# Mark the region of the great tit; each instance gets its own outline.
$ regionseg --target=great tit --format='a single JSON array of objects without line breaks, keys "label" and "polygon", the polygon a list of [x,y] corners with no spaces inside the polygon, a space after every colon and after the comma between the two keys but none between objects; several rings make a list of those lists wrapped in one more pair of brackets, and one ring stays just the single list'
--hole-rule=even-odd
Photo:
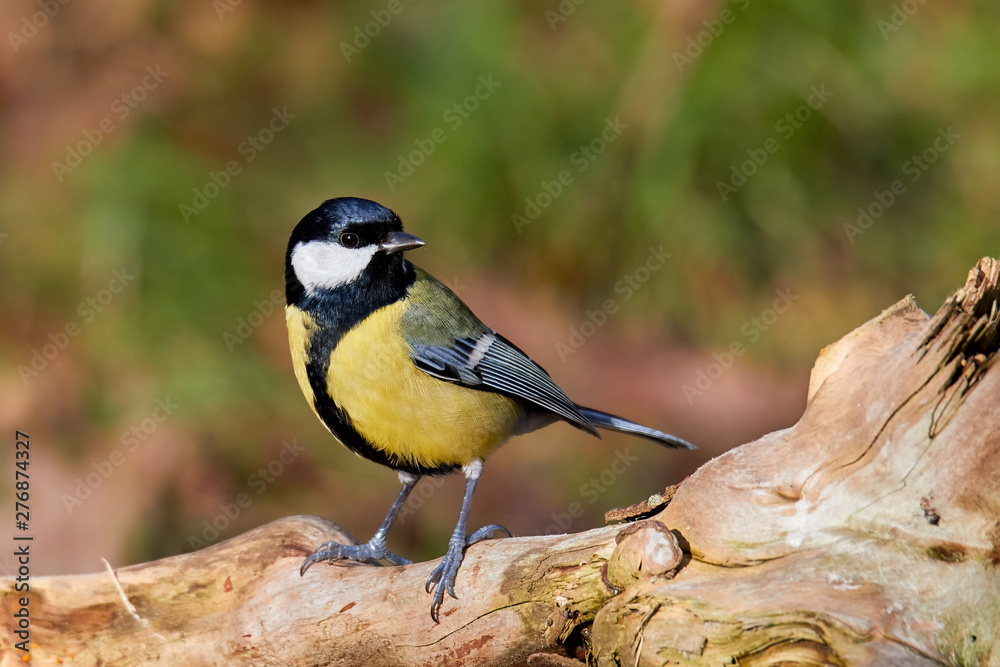
[{"label": "great tit", "polygon": [[637,435],[669,447],[694,448],[684,440],[613,415],[576,404],[554,383],[549,374],[503,336],[481,322],[451,289],[403,258],[403,252],[424,246],[424,241],[403,231],[401,220],[394,212],[372,201],[356,198],[328,199],[295,226],[286,251],[286,318],[295,376],[310,406],[334,437],[355,453],[397,471],[402,488],[378,531],[367,544],[322,543],[301,565],[300,575],[317,562],[340,559],[401,565],[411,562],[387,550],[386,537],[410,492],[421,477],[463,470],[466,485],[458,520],[442,562],[432,571],[425,588],[432,593],[431,617],[436,623],[445,591],[455,599],[454,584],[467,546],[496,535],[510,536],[508,529],[493,524],[467,535],[466,524],[473,495],[487,456],[509,438],[562,420],[599,438],[597,427]]}]

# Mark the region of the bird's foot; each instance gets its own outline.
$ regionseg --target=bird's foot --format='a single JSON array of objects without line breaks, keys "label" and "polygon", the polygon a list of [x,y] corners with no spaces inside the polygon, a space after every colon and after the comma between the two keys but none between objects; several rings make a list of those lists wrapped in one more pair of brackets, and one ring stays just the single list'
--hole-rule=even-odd
[{"label": "bird's foot", "polygon": [[458,599],[454,589],[457,574],[462,563],[465,549],[472,545],[500,534],[506,537],[512,536],[509,530],[502,526],[493,524],[481,528],[473,533],[463,538],[454,535],[449,541],[448,550],[441,563],[433,570],[426,583],[425,590],[429,593],[433,591],[433,598],[431,608],[431,616],[434,623],[439,623],[439,611],[443,603],[445,591],[454,599]]},{"label": "bird's foot", "polygon": [[402,565],[411,564],[410,560],[401,557],[389,551],[386,546],[384,540],[373,539],[367,543],[356,545],[347,545],[336,542],[326,542],[321,544],[316,551],[305,559],[300,568],[300,575],[303,575],[313,564],[324,561],[344,559],[373,564],[377,564],[384,560],[394,565]]}]

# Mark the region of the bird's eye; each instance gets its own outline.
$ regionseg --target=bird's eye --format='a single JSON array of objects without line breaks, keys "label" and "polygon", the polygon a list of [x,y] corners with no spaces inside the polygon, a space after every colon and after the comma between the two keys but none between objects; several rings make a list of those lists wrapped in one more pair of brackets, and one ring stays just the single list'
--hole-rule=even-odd
[{"label": "bird's eye", "polygon": [[359,236],[354,233],[346,232],[339,235],[339,243],[346,248],[356,248],[359,246],[360,242]]}]

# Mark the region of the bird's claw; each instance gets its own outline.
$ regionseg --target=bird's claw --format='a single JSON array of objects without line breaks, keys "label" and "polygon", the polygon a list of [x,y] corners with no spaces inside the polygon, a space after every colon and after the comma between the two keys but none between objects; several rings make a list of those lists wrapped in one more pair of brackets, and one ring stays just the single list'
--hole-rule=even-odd
[{"label": "bird's claw", "polygon": [[463,561],[465,549],[472,545],[500,534],[506,537],[512,536],[509,530],[502,526],[493,524],[481,528],[461,540],[453,537],[449,542],[449,548],[441,563],[432,571],[425,585],[426,592],[433,593],[431,609],[431,616],[434,623],[439,623],[439,611],[442,605],[445,591],[454,599],[458,599],[454,587],[459,569]]},{"label": "bird's claw", "polygon": [[383,560],[395,565],[404,565],[412,563],[407,559],[403,558],[389,551],[383,542],[371,541],[365,544],[355,545],[347,545],[336,542],[326,542],[321,544],[316,551],[305,559],[300,568],[300,576],[304,574],[311,566],[319,562],[345,559],[372,564],[378,564]]},{"label": "bird's claw", "polygon": [[502,525],[493,524],[482,527],[465,538],[465,548],[484,540],[496,538],[500,534],[504,537],[512,537],[512,533]]},{"label": "bird's claw", "polygon": [[442,605],[445,591],[456,600],[457,596],[454,590],[454,585],[464,554],[464,540],[450,540],[448,550],[441,563],[433,570],[426,583],[425,590],[429,593],[434,592],[430,611],[433,622],[439,623],[439,611]]}]

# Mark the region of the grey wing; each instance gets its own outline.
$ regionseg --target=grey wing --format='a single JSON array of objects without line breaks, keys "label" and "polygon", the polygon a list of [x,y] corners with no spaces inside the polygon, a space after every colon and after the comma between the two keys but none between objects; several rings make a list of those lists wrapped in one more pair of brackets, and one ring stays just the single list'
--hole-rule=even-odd
[{"label": "grey wing", "polygon": [[471,388],[492,390],[527,402],[556,414],[579,428],[599,437],[595,427],[580,411],[574,402],[556,385],[545,371],[514,345],[495,332],[489,330],[475,338],[456,338],[451,346],[427,345],[414,345],[414,362],[422,371],[440,380],[457,383]]}]

